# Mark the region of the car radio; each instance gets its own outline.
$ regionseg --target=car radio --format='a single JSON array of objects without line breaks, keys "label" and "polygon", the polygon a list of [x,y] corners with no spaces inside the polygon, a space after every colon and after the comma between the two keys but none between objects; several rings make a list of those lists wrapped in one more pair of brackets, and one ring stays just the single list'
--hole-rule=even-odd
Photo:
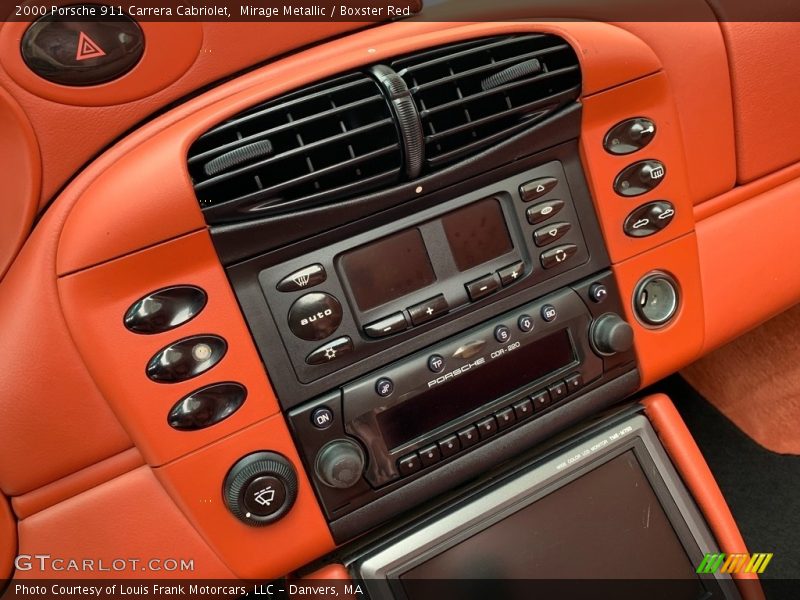
[{"label": "car radio", "polygon": [[439,494],[496,463],[634,391],[638,385],[631,327],[620,317],[624,312],[574,144],[568,141],[439,191],[418,190],[419,195],[373,216],[324,231],[319,223],[317,235],[229,266],[227,270],[336,541],[348,539],[396,514],[397,507]]},{"label": "car radio", "polygon": [[384,488],[392,488],[440,466],[524,422],[535,420],[608,379],[603,376],[633,362],[631,327],[618,315],[620,308],[610,272],[537,299],[403,359],[379,369],[289,413],[289,418],[315,485],[329,517],[335,518],[380,495]]}]

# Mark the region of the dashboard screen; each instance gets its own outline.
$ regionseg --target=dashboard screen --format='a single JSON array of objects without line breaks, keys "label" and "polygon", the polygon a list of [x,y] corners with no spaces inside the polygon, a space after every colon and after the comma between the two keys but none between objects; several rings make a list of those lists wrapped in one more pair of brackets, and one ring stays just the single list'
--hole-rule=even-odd
[{"label": "dashboard screen", "polygon": [[513,247],[499,202],[492,197],[477,202],[446,215],[442,219],[442,224],[458,270],[464,271],[510,252]]},{"label": "dashboard screen", "polygon": [[415,397],[377,414],[377,421],[388,448],[395,448],[409,441],[543,376],[575,362],[575,355],[568,331],[564,329],[543,338],[532,344],[486,363],[493,366],[485,371],[481,367],[471,370],[445,384],[434,387]]},{"label": "dashboard screen", "polygon": [[418,229],[409,229],[366,245],[342,255],[341,264],[359,309],[366,311],[432,284],[436,279],[421,233]]},{"label": "dashboard screen", "polygon": [[[648,594],[635,597],[696,600],[701,597],[707,597],[693,565],[633,451],[629,450],[406,572],[400,578],[410,600],[430,597],[431,589],[425,580],[446,579],[450,583],[479,579],[506,580],[523,579],[598,580],[602,579],[652,580],[659,585],[648,585]],[[510,584],[504,598],[530,597],[530,587],[518,586],[529,595],[514,593],[514,585]]]}]

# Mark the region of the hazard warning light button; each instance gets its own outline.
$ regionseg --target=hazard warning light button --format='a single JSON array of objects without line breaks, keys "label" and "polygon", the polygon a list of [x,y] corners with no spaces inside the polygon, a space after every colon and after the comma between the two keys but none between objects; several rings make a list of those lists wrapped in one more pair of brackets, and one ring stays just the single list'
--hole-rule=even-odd
[{"label": "hazard warning light button", "polygon": [[[26,31],[21,41],[21,53],[28,67],[38,75],[54,83],[73,86],[88,86],[109,82],[127,73],[138,63],[144,53],[144,35],[139,25],[130,17],[123,15],[97,17],[87,16],[93,11],[72,11],[72,15],[80,16],[47,15],[32,23]],[[98,5],[85,5],[96,9]]]}]

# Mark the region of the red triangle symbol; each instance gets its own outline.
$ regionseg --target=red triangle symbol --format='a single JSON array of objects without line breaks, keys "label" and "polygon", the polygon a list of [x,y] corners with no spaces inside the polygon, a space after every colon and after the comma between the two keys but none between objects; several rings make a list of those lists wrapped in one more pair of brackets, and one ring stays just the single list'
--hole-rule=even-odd
[{"label": "red triangle symbol", "polygon": [[86,34],[81,31],[78,40],[76,56],[76,60],[78,61],[105,56],[106,52],[94,41]]}]

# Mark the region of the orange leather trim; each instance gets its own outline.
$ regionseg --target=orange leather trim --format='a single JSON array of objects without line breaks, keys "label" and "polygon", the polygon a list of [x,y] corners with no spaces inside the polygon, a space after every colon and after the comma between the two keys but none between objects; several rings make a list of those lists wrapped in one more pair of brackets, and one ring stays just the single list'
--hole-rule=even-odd
[{"label": "orange leather trim", "polygon": [[695,207],[694,214],[697,221],[705,219],[782,185],[796,179],[800,179],[800,163],[796,163],[785,168],[733,189],[728,192]]},{"label": "orange leather trim", "polygon": [[[705,517],[722,551],[726,553],[747,553],[746,545],[723,496],[698,446],[669,397],[663,394],[653,394],[640,401],[645,407],[645,411],[670,457]],[[760,589],[752,585],[746,586],[739,584],[740,591],[746,600],[759,600],[764,597]],[[738,580],[757,580],[758,576],[754,573],[741,572],[731,576]]]},{"label": "orange leather trim", "polygon": [[[800,254],[800,237],[797,233],[797,199],[800,192],[800,179],[796,179],[697,223],[697,235],[705,308],[706,335],[703,351],[708,352],[797,303],[800,298],[800,279],[797,268],[797,258]],[[758,241],[756,246],[749,242]]]},{"label": "orange leather trim", "polygon": [[798,68],[796,58],[796,50],[800,37],[800,22],[723,22],[721,26],[729,55],[735,122],[738,179],[740,183],[748,182],[800,160],[800,120],[793,118],[800,100],[800,89],[797,85]]},{"label": "orange leather trim", "polygon": [[[229,284],[216,255],[207,231],[198,232],[60,279],[59,290],[66,319],[76,343],[93,377],[149,464],[161,465],[279,411],[278,405]],[[161,334],[143,335],[132,333],[123,325],[123,316],[132,303],[151,291],[175,284],[194,284],[207,292],[208,302],[199,315],[180,327]],[[182,382],[167,384],[154,382],[147,377],[145,367],[155,353],[178,339],[201,333],[217,334],[227,341],[228,351],[217,365],[200,375]],[[191,432],[176,431],[167,424],[167,414],[176,402],[193,391],[208,384],[233,380],[245,386],[248,396],[240,409],[223,421],[211,427]]]},{"label": "orange leather trim", "polygon": [[31,93],[54,102],[86,106],[116,105],[132,101],[156,93],[181,77],[195,61],[202,44],[203,28],[199,22],[187,21],[182,23],[159,22],[139,22],[145,38],[144,53],[138,64],[130,71],[118,79],[104,84],[80,87],[55,84],[40,77],[28,68],[23,59],[20,50],[21,39],[30,24],[26,22],[7,22],[0,32],[0,62],[15,82]]},{"label": "orange leather trim", "polygon": [[[114,83],[83,89],[65,88],[42,80],[26,72],[15,72],[26,84],[21,85],[11,76],[4,65],[0,64],[0,84],[20,102],[32,123],[41,146],[44,180],[39,203],[42,208],[73,174],[119,136],[163,107],[210,83],[294,49],[368,25],[364,23],[323,22],[313,23],[247,23],[207,22],[201,24],[202,32],[194,23],[147,23],[146,27],[158,32],[159,39],[163,41],[165,32],[176,31],[177,35],[200,39],[201,45],[198,52],[196,39],[190,46],[194,49],[177,62],[186,71],[175,81],[167,80],[159,73],[152,73],[152,80],[131,79],[133,72]],[[172,73],[172,52],[183,53],[178,44],[164,48],[165,52],[155,57],[158,68]],[[2,50],[3,59],[20,67],[18,47],[12,47],[20,32],[7,34],[12,50]],[[93,104],[94,90],[103,87],[102,102],[112,102],[114,106],[95,106],[89,109],[71,103]],[[4,23],[3,30],[12,29],[12,23]],[[139,99],[120,104],[125,97]],[[163,89],[151,85],[158,81]]]},{"label": "orange leather trim", "polygon": [[94,383],[78,353],[64,319],[57,292],[55,273],[55,245],[64,215],[52,210],[43,219],[0,284],[0,362],[3,366],[3,392],[0,396],[0,488],[9,496],[20,495],[128,449],[133,445]]},{"label": "orange leather trim", "polygon": [[[204,224],[186,171],[185,158],[190,143],[206,129],[236,113],[268,98],[331,75],[423,47],[479,36],[526,31],[550,31],[561,34],[575,46],[584,68],[584,94],[591,94],[659,70],[659,64],[652,51],[637,38],[619,28],[599,23],[496,23],[456,24],[398,22],[352,35],[292,56],[225,84],[189,102],[140,130],[128,143],[152,136],[93,182],[67,220],[58,257],[58,274],[65,274],[108,260],[196,229]],[[157,181],[159,185],[142,188],[141,181]],[[114,232],[98,238],[97,231]],[[168,123],[174,126],[159,133]]]},{"label": "orange leather trim", "polygon": [[17,554],[17,528],[16,521],[7,500],[4,496],[0,495],[0,581],[7,579],[11,574],[13,570],[13,564],[14,558]]},{"label": "orange leather trim", "polygon": [[327,580],[350,581],[352,578],[347,568],[341,564],[328,564],[302,577],[302,579],[313,580]]},{"label": "orange leather trim", "polygon": [[0,138],[0,179],[3,183],[3,197],[0,203],[0,281],[27,237],[37,211],[41,176],[41,166],[37,142],[32,128],[20,106],[7,92],[0,87],[0,131],[4,132]]},{"label": "orange leather trim", "polygon": [[[693,206],[688,192],[679,121],[665,74],[659,73],[584,99],[584,106],[581,139],[581,153],[606,243],[612,262],[620,262],[630,257],[688,233],[693,229]],[[643,149],[625,156],[612,155],[603,148],[603,140],[610,127],[623,120],[637,116],[645,116],[654,120],[657,128],[655,138]],[[655,157],[664,163],[667,172],[661,183],[653,190],[638,197],[628,198],[617,194],[613,187],[614,178],[626,167],[634,162]],[[675,207],[675,216],[667,228],[649,237],[631,238],[623,232],[623,223],[629,213],[638,206],[657,199],[668,199]]]},{"label": "orange leather trim", "polygon": [[[694,233],[680,238],[629,259],[612,267],[620,288],[626,320],[633,326],[637,359],[643,387],[655,382],[687,365],[699,356],[703,342],[704,322],[703,301],[697,245]],[[661,271],[671,274],[678,283],[680,290],[680,303],[676,315],[668,325],[659,329],[647,328],[639,322],[633,309],[633,295],[637,284],[644,276],[653,271]]]},{"label": "orange leather trim", "polygon": [[15,513],[19,519],[24,519],[34,514],[59,503],[143,465],[144,461],[139,451],[133,447],[123,452],[23,495],[12,498],[11,502]]},{"label": "orange leather trim", "polygon": [[[55,558],[94,559],[94,571],[39,569],[39,563],[34,561],[32,570],[17,570],[15,577],[21,579],[111,578],[115,579],[192,578],[233,578],[232,573],[209,548],[169,497],[148,467],[141,467],[38,513],[19,522],[19,553],[31,555],[44,554]],[[194,570],[145,570],[148,561],[154,559],[194,560]],[[142,561],[133,569],[129,563],[120,571],[111,569],[112,561],[120,558],[134,558]],[[101,559],[108,571],[98,570]]]},{"label": "orange leather trim", "polygon": [[736,160],[733,121],[733,109],[727,52],[720,27],[711,8],[695,2],[691,10],[707,9],[708,19],[701,22],[626,22],[617,24],[639,37],[651,47],[661,62],[670,87],[671,96],[680,117],[678,124],[682,135],[689,196],[693,203],[699,203],[733,188],[736,181]]},{"label": "orange leather trim", "polygon": [[[282,576],[332,550],[334,543],[298,456],[282,415],[275,415],[201,450],[155,470],[156,474],[175,501],[205,538],[237,576],[249,579],[268,579]],[[281,454],[293,463],[298,476],[298,495],[294,506],[284,518],[272,524],[258,528],[250,527],[237,520],[227,509],[221,496],[222,484],[227,473],[237,460],[246,455],[259,450],[270,450]]]}]

